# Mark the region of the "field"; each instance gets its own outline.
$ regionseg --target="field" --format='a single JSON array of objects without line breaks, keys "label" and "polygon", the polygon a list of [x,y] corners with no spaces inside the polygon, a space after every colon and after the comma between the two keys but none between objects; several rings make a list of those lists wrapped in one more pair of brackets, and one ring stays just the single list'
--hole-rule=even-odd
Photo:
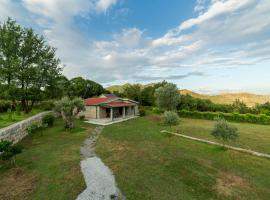
[{"label": "field", "polygon": [[18,114],[15,112],[13,112],[10,114],[6,112],[4,113],[0,113],[0,128],[3,128],[12,124],[18,122],[34,115],[42,111],[36,109],[31,112],[26,114],[22,112],[19,114]]},{"label": "field", "polygon": [[42,135],[27,136],[21,143],[24,147],[23,153],[19,154],[17,158],[17,167],[13,169],[9,169],[2,163],[0,163],[0,199],[16,199],[20,200],[24,199],[61,200],[75,199],[78,194],[84,190],[85,186],[84,180],[80,168],[80,148],[85,138],[91,134],[91,127],[78,121],[77,123],[78,127],[69,132],[65,130],[61,121],[59,120],[53,128],[47,128]]},{"label": "field", "polygon": [[[234,146],[240,147],[257,151],[270,154],[270,125],[260,125],[244,123],[230,123],[238,128],[239,137],[236,141],[228,142],[227,144]],[[215,121],[208,120],[194,119],[190,119],[182,118],[179,126],[173,128],[173,130],[179,130],[179,133],[203,139],[207,139],[213,141],[218,141],[210,134],[213,128]]]},{"label": "field", "polygon": [[[270,160],[253,156],[230,150],[225,150],[219,147],[214,146],[160,133],[160,130],[167,128],[158,124],[159,120],[157,116],[151,115],[145,117],[139,118],[119,124],[116,124],[106,127],[98,141],[97,148],[97,152],[108,166],[113,170],[120,188],[129,200],[139,200],[155,199],[159,200],[220,199],[264,199],[266,200],[270,198]],[[257,125],[243,124],[235,124],[240,128],[241,139],[236,144],[246,147],[250,146],[254,149],[266,152],[269,152],[269,127]],[[213,122],[202,120],[184,119],[181,125],[183,133],[204,138],[213,139],[209,135]],[[262,142],[259,138],[263,138],[267,136]]]}]

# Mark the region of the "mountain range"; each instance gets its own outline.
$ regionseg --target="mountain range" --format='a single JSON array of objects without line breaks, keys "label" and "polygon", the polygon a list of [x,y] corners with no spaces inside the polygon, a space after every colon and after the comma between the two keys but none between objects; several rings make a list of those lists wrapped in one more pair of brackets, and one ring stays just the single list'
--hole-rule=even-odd
[{"label": "mountain range", "polygon": [[[232,103],[237,99],[244,102],[247,106],[251,107],[257,104],[261,104],[263,103],[270,102],[270,95],[261,95],[245,92],[229,92],[212,95],[201,94],[190,90],[184,89],[183,90],[179,90],[180,94],[185,95],[190,95],[193,97],[203,99],[208,99],[215,103],[220,104],[230,104]],[[122,92],[125,90],[123,89],[127,87],[131,84],[125,84],[123,85],[115,85],[107,87],[106,89],[111,92],[115,91]],[[147,84],[149,85],[141,85],[142,89],[143,88],[152,84]]]}]

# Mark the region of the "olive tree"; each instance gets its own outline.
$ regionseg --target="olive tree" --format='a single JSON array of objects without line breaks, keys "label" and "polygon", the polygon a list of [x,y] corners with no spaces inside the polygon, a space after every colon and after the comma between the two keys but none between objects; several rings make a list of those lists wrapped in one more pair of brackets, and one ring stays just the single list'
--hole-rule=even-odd
[{"label": "olive tree", "polygon": [[236,138],[240,135],[238,135],[238,129],[235,127],[231,125],[223,118],[218,117],[217,119],[216,117],[216,123],[215,123],[213,131],[210,133],[216,138],[222,140],[223,145],[224,147],[225,142],[232,140],[238,139]]},{"label": "olive tree", "polygon": [[179,102],[180,98],[179,92],[177,87],[176,85],[171,83],[168,83],[163,86],[156,89],[155,92],[156,103],[158,107],[162,110],[168,111],[175,110]]},{"label": "olive tree", "polygon": [[85,110],[85,108],[84,103],[82,99],[77,97],[73,99],[71,99],[67,97],[63,97],[63,98],[55,103],[55,111],[61,115],[65,123],[65,128],[73,128],[74,126],[74,121],[76,117],[80,112]]}]

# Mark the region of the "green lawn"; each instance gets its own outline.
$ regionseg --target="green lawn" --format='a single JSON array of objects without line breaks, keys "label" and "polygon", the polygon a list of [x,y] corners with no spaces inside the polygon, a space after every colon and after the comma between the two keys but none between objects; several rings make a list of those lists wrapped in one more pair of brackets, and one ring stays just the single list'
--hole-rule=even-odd
[{"label": "green lawn", "polygon": [[[239,131],[239,137],[236,141],[227,143],[234,146],[241,147],[261,152],[270,154],[270,125],[260,125],[244,123],[230,123],[237,127]],[[210,134],[214,126],[215,122],[210,120],[192,119],[182,118],[179,126],[171,128],[174,130],[179,130],[179,133],[199,138],[206,139],[213,141],[218,141]]]},{"label": "green lawn", "polygon": [[[98,141],[97,148],[97,152],[108,166],[113,170],[120,188],[129,200],[165,200],[214,199],[248,199],[252,200],[257,199],[270,199],[270,160],[253,156],[230,150],[223,150],[222,148],[160,133],[164,127],[157,123],[157,117],[151,116],[147,116],[125,122],[105,127],[103,132]],[[205,133],[209,130],[211,126],[208,121],[187,120],[183,120],[183,129],[184,133],[200,130],[201,126]],[[264,130],[264,126],[250,125],[239,125],[243,131],[249,127],[257,130],[258,135],[260,130]]]},{"label": "green lawn", "polygon": [[54,127],[46,129],[43,136],[38,135],[32,136],[27,136],[21,143],[25,148],[22,154],[17,157],[17,168],[13,169],[8,169],[0,163],[0,199],[31,199],[35,200],[39,199],[46,200],[64,200],[75,199],[78,194],[84,190],[85,186],[84,180],[80,168],[80,162],[81,158],[80,153],[80,147],[85,139],[90,134],[92,129],[91,126],[79,121],[77,123],[78,127],[71,131],[67,131],[64,129],[61,121],[58,119]]},{"label": "green lawn", "polygon": [[19,114],[15,113],[17,112],[12,112],[11,117],[7,112],[5,113],[0,113],[0,128],[2,128],[10,125],[14,123],[18,122],[34,115],[42,111],[40,110],[37,109],[33,110],[29,113],[26,114],[22,112]]}]

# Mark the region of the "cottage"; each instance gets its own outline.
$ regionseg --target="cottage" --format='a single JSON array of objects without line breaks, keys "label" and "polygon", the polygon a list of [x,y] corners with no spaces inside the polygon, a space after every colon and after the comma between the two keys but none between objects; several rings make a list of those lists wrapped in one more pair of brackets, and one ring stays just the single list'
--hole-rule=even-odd
[{"label": "cottage", "polygon": [[117,97],[117,96],[109,94],[104,94],[98,97],[85,99],[84,102],[87,110],[82,113],[88,121],[97,122],[102,122],[106,123],[107,122],[120,121],[124,119],[132,118],[138,115],[138,102],[129,99]]}]

